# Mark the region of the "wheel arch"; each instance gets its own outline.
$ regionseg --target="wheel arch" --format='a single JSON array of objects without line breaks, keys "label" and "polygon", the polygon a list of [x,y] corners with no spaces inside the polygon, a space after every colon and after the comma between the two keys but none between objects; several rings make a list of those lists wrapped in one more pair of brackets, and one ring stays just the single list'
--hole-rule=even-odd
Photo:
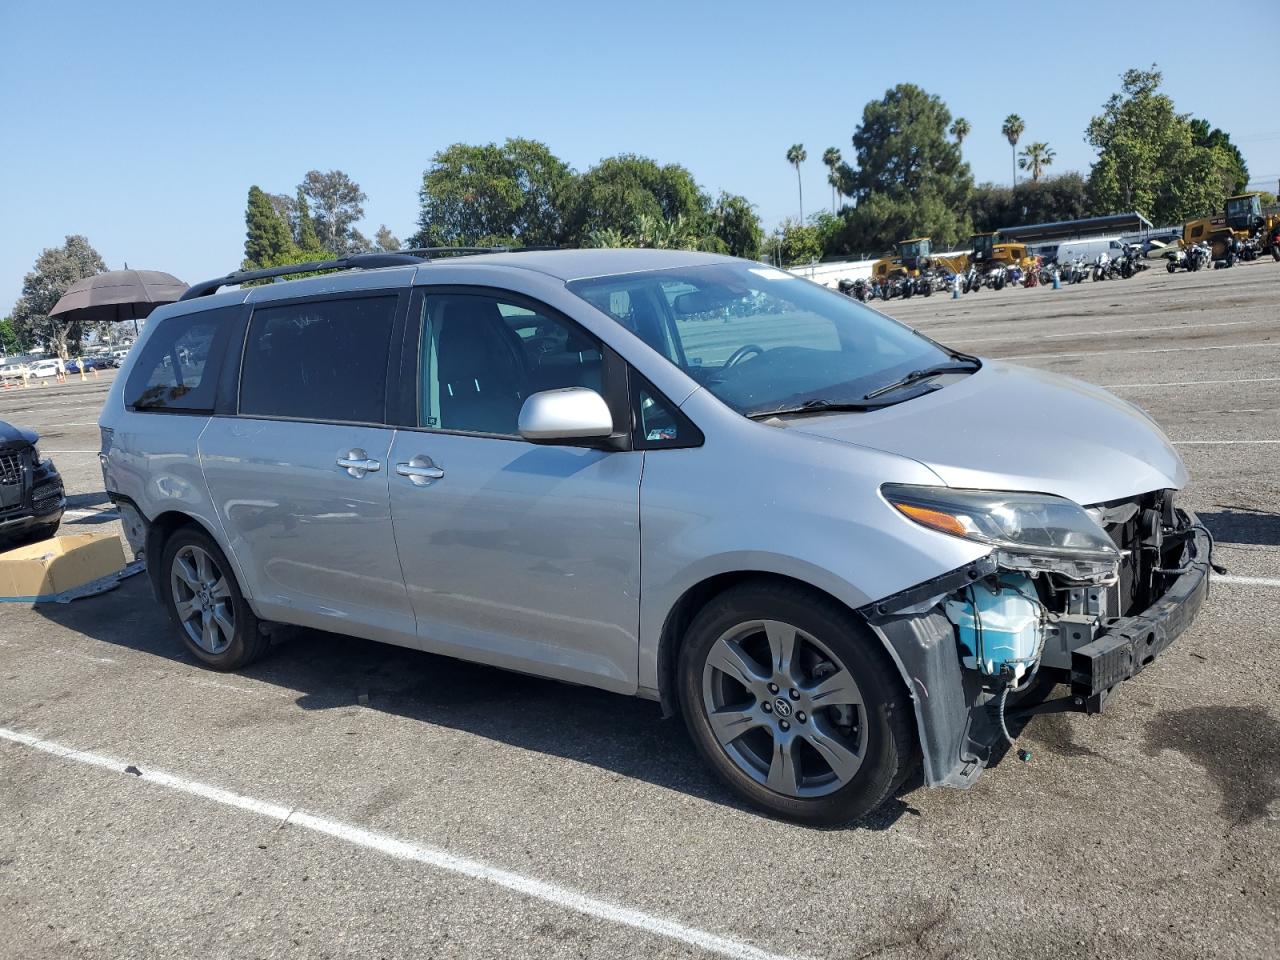
[{"label": "wheel arch", "polygon": [[[199,516],[179,510],[167,510],[148,521],[145,542],[145,554],[149,579],[155,596],[159,602],[163,600],[161,558],[167,542],[177,531],[185,527],[191,527],[207,535],[221,548],[216,531]],[[223,547],[223,552],[231,564],[242,594],[248,602],[252,600],[244,587],[244,580],[232,554]]]},{"label": "wheel arch", "polygon": [[[658,696],[665,717],[679,714],[679,704],[676,692],[676,666],[685,634],[697,613],[714,598],[727,590],[747,582],[764,582],[789,585],[837,604],[854,616],[859,616],[853,607],[836,595],[800,578],[765,570],[744,569],[719,573],[706,577],[685,590],[667,613],[659,638],[657,655],[658,681]],[[868,634],[875,637],[891,663],[908,695],[914,700],[911,682],[899,656],[879,631],[868,629]],[[924,733],[917,729],[917,737]]]}]

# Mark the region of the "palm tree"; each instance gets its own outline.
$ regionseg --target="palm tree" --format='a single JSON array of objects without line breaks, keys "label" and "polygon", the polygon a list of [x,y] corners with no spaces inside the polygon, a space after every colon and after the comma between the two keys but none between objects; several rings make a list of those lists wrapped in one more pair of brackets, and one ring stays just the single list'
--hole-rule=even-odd
[{"label": "palm tree", "polygon": [[804,223],[803,212],[803,195],[802,184],[800,176],[800,164],[807,160],[807,154],[802,144],[797,143],[791,146],[786,153],[786,160],[796,168],[799,195],[800,215],[800,222]]},{"label": "palm tree", "polygon": [[968,136],[971,131],[970,123],[964,118],[958,116],[952,124],[950,128],[950,133],[957,139],[957,145],[962,145],[964,139]]},{"label": "palm tree", "polygon": [[1018,168],[1030,171],[1033,182],[1038,181],[1045,167],[1051,166],[1056,153],[1044,142],[1032,142],[1022,152],[1018,161]]},{"label": "palm tree", "polygon": [[1025,128],[1025,123],[1018,114],[1010,114],[1005,120],[1001,129],[1011,146],[1011,161],[1014,165],[1013,170],[1013,180],[1016,187],[1016,145]]},{"label": "palm tree", "polygon": [[836,211],[839,179],[836,173],[836,167],[840,164],[842,159],[841,152],[836,147],[829,147],[823,153],[822,160],[829,170],[828,182],[832,186],[833,194],[833,215]]}]

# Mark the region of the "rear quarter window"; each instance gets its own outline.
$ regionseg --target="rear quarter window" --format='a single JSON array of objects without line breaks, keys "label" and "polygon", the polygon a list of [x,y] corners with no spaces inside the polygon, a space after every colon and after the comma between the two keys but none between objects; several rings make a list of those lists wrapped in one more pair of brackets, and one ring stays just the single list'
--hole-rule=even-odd
[{"label": "rear quarter window", "polygon": [[130,408],[143,411],[213,412],[219,371],[226,344],[238,307],[189,313],[161,320],[144,344],[125,385],[125,401]]}]

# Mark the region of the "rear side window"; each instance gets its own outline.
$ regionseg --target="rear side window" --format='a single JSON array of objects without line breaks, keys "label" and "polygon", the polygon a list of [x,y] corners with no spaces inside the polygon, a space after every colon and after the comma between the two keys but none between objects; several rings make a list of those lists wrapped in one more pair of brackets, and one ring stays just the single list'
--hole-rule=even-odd
[{"label": "rear side window", "polygon": [[255,309],[250,322],[241,371],[239,413],[243,416],[276,417],[334,422],[384,423],[388,354],[398,297],[392,296],[334,299]]},{"label": "rear side window", "polygon": [[219,367],[235,308],[190,313],[162,321],[147,339],[128,379],[125,390],[126,404],[137,410],[157,410],[187,412],[212,412],[214,405]]}]

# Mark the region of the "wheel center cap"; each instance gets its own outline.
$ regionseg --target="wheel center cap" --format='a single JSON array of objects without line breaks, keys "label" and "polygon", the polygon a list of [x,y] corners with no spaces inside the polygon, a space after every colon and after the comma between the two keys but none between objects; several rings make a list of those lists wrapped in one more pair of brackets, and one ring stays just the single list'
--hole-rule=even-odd
[{"label": "wheel center cap", "polygon": [[792,714],[792,707],[788,700],[782,697],[777,697],[774,702],[774,710],[777,716],[784,718],[789,718]]}]

